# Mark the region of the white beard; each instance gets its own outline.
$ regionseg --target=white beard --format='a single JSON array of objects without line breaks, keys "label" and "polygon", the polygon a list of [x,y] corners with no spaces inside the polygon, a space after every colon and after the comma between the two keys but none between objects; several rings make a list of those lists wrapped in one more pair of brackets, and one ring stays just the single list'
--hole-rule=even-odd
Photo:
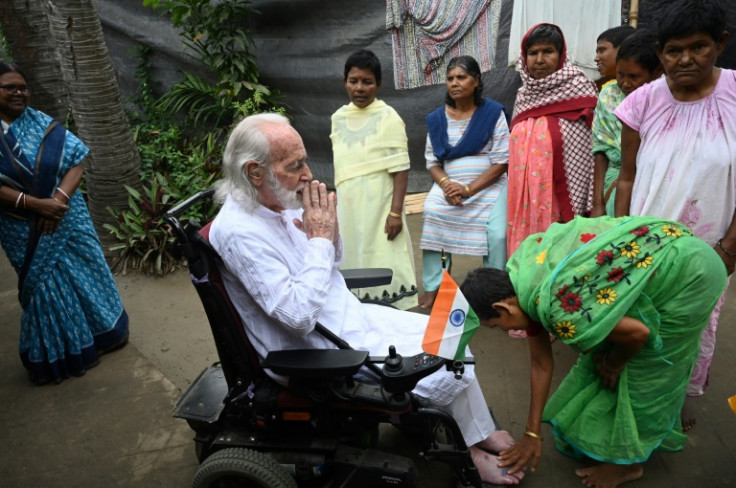
[{"label": "white beard", "polygon": [[285,189],[275,177],[272,172],[268,169],[266,176],[267,183],[277,199],[285,209],[298,209],[302,207],[302,201],[299,194],[296,192],[300,190],[292,191]]}]

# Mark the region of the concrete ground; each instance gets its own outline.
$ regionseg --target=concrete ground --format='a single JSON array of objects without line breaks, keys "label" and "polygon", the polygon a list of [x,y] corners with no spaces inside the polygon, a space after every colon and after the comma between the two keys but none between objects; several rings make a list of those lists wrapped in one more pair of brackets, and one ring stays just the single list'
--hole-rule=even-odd
[{"label": "concrete ground", "polygon": [[[0,259],[0,274],[6,278],[0,282],[0,397],[2,404],[0,411],[0,487],[187,487],[197,468],[191,432],[185,422],[170,417],[176,401],[203,368],[218,360],[207,322],[186,272],[178,272],[160,279],[133,274],[116,278],[131,320],[130,345],[102,358],[101,364],[81,378],[73,378],[58,385],[35,387],[27,378],[17,353],[20,310],[16,296],[16,277],[3,255]],[[736,390],[736,292],[732,289],[724,309],[708,394],[693,404],[698,421],[683,452],[670,454],[655,453],[646,464],[644,478],[626,486],[654,488],[736,486],[736,417],[725,402]],[[477,371],[482,387],[501,425],[517,437],[522,434],[527,412],[529,393],[528,354],[524,340],[511,339],[501,332],[482,329],[470,344],[478,363]],[[581,486],[572,471],[582,464],[555,452],[548,425],[543,427],[545,453],[536,474],[528,474],[521,486],[539,488]],[[452,479],[445,465],[416,460],[420,475],[420,487],[450,487]],[[561,343],[554,344],[556,364],[555,386],[574,362],[574,355]],[[461,281],[469,269],[480,265],[480,260],[459,257],[454,262],[454,276]],[[394,430],[384,430],[382,445],[408,446],[407,440]],[[410,231],[416,247],[420,233],[420,215],[409,216]],[[418,269],[421,254],[415,251]]]}]

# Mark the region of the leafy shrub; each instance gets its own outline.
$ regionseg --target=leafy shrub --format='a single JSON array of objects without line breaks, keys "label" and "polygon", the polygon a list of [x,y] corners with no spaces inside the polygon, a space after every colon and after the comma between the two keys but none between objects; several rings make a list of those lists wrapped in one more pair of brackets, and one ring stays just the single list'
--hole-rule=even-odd
[{"label": "leafy shrub", "polygon": [[161,183],[165,183],[165,179],[159,173],[149,185],[144,185],[144,195],[126,184],[126,188],[129,193],[128,210],[121,213],[109,208],[112,215],[118,219],[118,225],[103,224],[121,243],[110,246],[110,250],[119,252],[111,264],[111,268],[115,271],[122,271],[125,275],[129,268],[138,269],[148,274],[162,275],[174,270],[176,266],[176,260],[170,251],[170,246],[173,242],[174,238],[164,226],[160,225],[166,204],[172,195],[164,192]]},{"label": "leafy shrub", "polygon": [[190,73],[184,73],[184,79],[173,86],[160,102],[160,108],[165,111],[185,113],[193,124],[208,123],[228,125],[234,121],[238,113],[236,103],[242,103],[257,94],[263,105],[258,111],[265,111],[277,97],[268,88],[259,82],[259,73],[253,52],[254,42],[247,28],[250,18],[259,12],[250,6],[250,0],[144,0],[144,4],[169,14],[174,26],[180,29],[183,44],[189,48],[189,55],[204,65],[215,81]]},{"label": "leafy shrub", "polygon": [[[123,211],[113,208],[108,209],[115,217],[117,223],[104,225],[119,242],[109,247],[114,255],[111,266],[114,271],[126,273],[133,268],[148,274],[162,275],[175,270],[178,261],[171,252],[172,234],[162,218],[164,213],[176,203],[201,190],[209,188],[220,174],[219,162],[222,154],[222,149],[215,134],[208,133],[196,140],[185,137],[179,127],[167,120],[166,114],[159,109],[151,89],[146,48],[139,48],[136,76],[141,83],[136,101],[142,111],[129,114],[133,135],[141,157],[141,175],[143,193],[127,186],[129,208]],[[205,221],[211,219],[214,209],[200,205],[192,207],[183,218]]]},{"label": "leafy shrub", "polygon": [[[162,219],[165,212],[178,202],[197,192],[211,187],[214,180],[219,174],[212,162],[220,156],[211,136],[198,146],[187,145],[190,150],[187,154],[175,146],[170,146],[156,138],[156,134],[147,134],[152,140],[146,143],[138,142],[142,158],[147,158],[142,174],[143,193],[127,186],[129,208],[121,212],[113,208],[108,209],[117,220],[116,224],[105,224],[105,228],[119,241],[108,249],[116,254],[111,266],[114,271],[126,273],[131,269],[137,269],[147,274],[163,275],[176,269],[177,260],[170,250],[174,239],[168,226]],[[191,208],[180,218],[207,221],[213,217],[214,207],[201,204]],[[161,143],[164,147],[166,156],[162,159],[152,158]]]}]

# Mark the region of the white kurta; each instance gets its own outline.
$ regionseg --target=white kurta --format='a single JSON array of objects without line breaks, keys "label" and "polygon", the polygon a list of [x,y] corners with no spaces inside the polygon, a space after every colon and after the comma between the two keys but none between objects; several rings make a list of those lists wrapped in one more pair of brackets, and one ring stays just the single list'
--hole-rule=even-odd
[{"label": "white kurta", "polygon": [[[262,359],[271,350],[306,348],[336,348],[313,329],[318,321],[355,348],[369,351],[371,355],[386,355],[389,345],[395,345],[398,352],[404,356],[420,353],[428,316],[375,305],[362,304],[348,289],[338,268],[343,249],[336,250],[332,242],[323,238],[308,239],[305,234],[294,226],[293,219],[301,217],[301,210],[288,210],[278,213],[261,206],[249,213],[229,197],[214,220],[210,234],[211,243],[225,264],[222,274],[226,288],[243,321],[246,331],[256,351]],[[438,407],[442,407],[455,417],[468,445],[478,443],[492,433],[494,427],[472,367],[468,366],[461,380],[456,380],[451,373],[441,370],[421,381],[414,391]]]}]

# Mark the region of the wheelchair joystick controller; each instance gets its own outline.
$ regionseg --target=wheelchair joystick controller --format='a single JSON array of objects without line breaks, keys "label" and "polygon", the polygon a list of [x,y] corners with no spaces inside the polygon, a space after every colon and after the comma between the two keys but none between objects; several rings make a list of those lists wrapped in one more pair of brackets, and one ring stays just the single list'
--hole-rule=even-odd
[{"label": "wheelchair joystick controller", "polygon": [[396,373],[401,371],[402,367],[402,361],[403,359],[401,355],[397,354],[395,346],[391,345],[389,347],[389,354],[386,358],[384,365],[384,368],[386,372]]},{"label": "wheelchair joystick controller", "polygon": [[391,345],[389,348],[389,354],[385,358],[382,373],[382,384],[385,390],[395,394],[400,394],[408,392],[414,389],[418,381],[441,368],[446,363],[445,359],[425,353],[414,356],[404,357],[397,353],[395,346]]}]

